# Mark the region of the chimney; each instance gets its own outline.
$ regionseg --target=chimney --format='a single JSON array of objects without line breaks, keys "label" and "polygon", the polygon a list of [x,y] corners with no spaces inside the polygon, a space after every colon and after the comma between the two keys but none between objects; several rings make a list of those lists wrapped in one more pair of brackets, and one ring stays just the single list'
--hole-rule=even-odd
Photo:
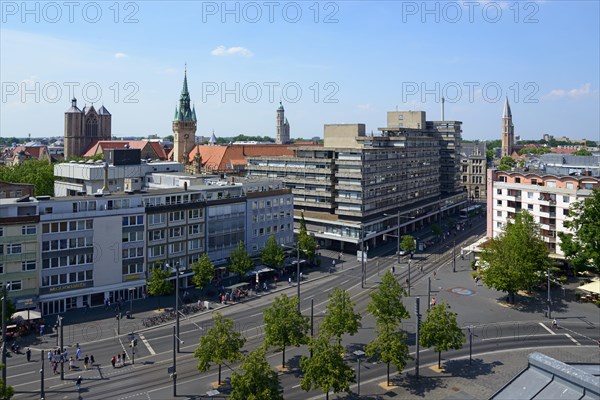
[{"label": "chimney", "polygon": [[444,121],[445,121],[444,108],[444,106],[445,100],[443,96],[441,99],[441,120]]}]

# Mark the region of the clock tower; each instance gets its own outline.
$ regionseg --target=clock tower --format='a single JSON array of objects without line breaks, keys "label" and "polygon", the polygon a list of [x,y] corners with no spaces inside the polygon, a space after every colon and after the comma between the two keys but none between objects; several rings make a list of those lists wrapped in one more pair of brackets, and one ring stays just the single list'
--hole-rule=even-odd
[{"label": "clock tower", "polygon": [[184,73],[184,77],[183,86],[179,101],[179,105],[176,108],[172,126],[174,137],[173,160],[185,164],[189,164],[188,156],[195,145],[195,135],[197,127],[197,122],[196,118],[195,107],[190,108],[190,98],[188,90],[187,77],[187,68]]}]

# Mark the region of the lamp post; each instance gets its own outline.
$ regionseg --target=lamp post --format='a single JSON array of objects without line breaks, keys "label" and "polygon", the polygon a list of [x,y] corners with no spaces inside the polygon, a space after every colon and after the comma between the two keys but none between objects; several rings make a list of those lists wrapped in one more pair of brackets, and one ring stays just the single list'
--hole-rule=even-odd
[{"label": "lamp post", "polygon": [[469,364],[473,363],[472,362],[472,348],[473,326],[468,326],[467,329],[468,329],[469,339]]},{"label": "lamp post", "polygon": [[416,296],[415,301],[415,307],[416,325],[415,344],[416,348],[415,357],[415,376],[418,380],[419,376],[419,334],[421,317],[420,310],[420,298]]},{"label": "lamp post", "polygon": [[410,296],[411,282],[411,261],[409,258],[408,263],[408,286],[408,296]]},{"label": "lamp post", "polygon": [[[176,334],[178,337],[180,333],[180,329],[179,306],[179,271],[180,263],[178,260],[175,265],[176,265],[176,274],[175,278],[176,284],[175,283],[176,288],[175,293],[175,301],[176,321]],[[177,342],[177,353],[181,352],[180,351],[180,345],[178,340]]]},{"label": "lamp post", "polygon": [[44,368],[45,364],[44,359],[44,350],[42,349],[40,350],[41,358],[40,356],[41,364],[40,375],[41,379],[40,388],[40,400],[44,400],[45,396],[44,379]]},{"label": "lamp post", "polygon": [[60,367],[61,371],[60,376],[61,374],[61,380],[64,380],[64,364],[65,360],[64,353],[64,344],[63,317],[59,316],[58,317],[60,335],[60,339],[61,363]]},{"label": "lamp post", "polygon": [[[10,285],[5,283],[4,282],[2,289],[2,350],[2,364],[5,366],[2,369],[2,378],[4,385],[5,391],[7,387],[6,376],[7,372],[6,363],[6,319],[7,321],[6,314],[6,309],[7,291]],[[3,397],[6,397],[6,393],[3,393]]]},{"label": "lamp post", "polygon": [[550,272],[551,268],[549,266],[547,269],[547,298],[548,308],[547,310],[548,318],[551,319],[551,303],[550,284],[551,284],[550,279]]},{"label": "lamp post", "polygon": [[452,259],[453,257],[452,263],[453,273],[457,272],[456,271],[456,263],[455,246],[455,241],[456,243],[455,239],[453,242]]},{"label": "lamp post", "polygon": [[365,265],[364,244],[364,229],[362,224],[361,223],[360,230],[361,228],[361,233],[360,237],[361,241],[360,243],[361,259],[361,288],[365,288],[365,278],[364,280],[365,272]]},{"label": "lamp post", "polygon": [[285,248],[296,250],[297,259],[296,260],[296,274],[297,286],[298,308],[299,313],[301,309],[300,302],[300,244],[299,240],[298,240],[294,247],[282,244],[281,246]]},{"label": "lamp post", "polygon": [[357,356],[358,365],[357,370],[357,385],[358,383],[357,390],[357,394],[360,398],[360,375],[361,355],[362,357],[365,353],[365,352],[361,350],[357,350],[352,353]]},{"label": "lamp post", "polygon": [[177,376],[176,367],[176,358],[177,350],[179,346],[180,342],[183,345],[184,341],[180,339],[178,335],[176,333],[176,328],[174,325],[173,330],[173,364],[172,368],[173,390],[173,396],[175,397],[177,396],[176,385]]}]

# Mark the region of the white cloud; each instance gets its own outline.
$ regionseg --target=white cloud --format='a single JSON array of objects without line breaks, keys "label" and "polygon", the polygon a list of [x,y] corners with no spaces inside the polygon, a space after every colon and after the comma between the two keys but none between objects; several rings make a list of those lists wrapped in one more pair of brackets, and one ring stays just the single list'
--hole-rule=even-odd
[{"label": "white cloud", "polygon": [[246,57],[252,57],[253,53],[249,50],[243,47],[232,47],[228,48],[222,45],[220,45],[211,51],[211,55],[218,56],[223,56],[238,55]]},{"label": "white cloud", "polygon": [[128,55],[124,53],[119,52],[114,54],[114,58],[119,59],[127,58],[128,56]]},{"label": "white cloud", "polygon": [[548,99],[557,99],[566,97],[575,98],[579,98],[593,93],[597,93],[597,90],[591,90],[591,83],[584,83],[581,87],[572,89],[552,89],[547,95],[543,96]]}]

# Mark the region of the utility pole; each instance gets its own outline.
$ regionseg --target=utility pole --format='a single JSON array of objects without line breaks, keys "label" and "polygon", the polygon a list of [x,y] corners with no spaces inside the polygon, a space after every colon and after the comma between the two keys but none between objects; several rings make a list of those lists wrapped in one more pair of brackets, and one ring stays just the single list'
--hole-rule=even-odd
[{"label": "utility pole", "polygon": [[408,289],[407,287],[408,292],[408,296],[410,296],[411,290],[411,261],[409,258],[408,263]]},{"label": "utility pole", "polygon": [[361,255],[361,288],[365,288],[364,281],[365,266],[364,253],[364,235],[363,226],[361,223],[361,241],[360,245]]},{"label": "utility pole", "polygon": [[[311,324],[310,328],[311,334],[311,338],[315,339],[314,338],[314,299],[311,299],[311,313],[310,318]],[[311,359],[312,357],[312,349],[311,347],[310,353]]]},{"label": "utility pole", "polygon": [[551,302],[552,304],[551,298],[550,287],[551,283],[550,278],[550,273],[551,269],[549,266],[547,269],[547,295],[548,311],[547,309],[548,318],[550,319],[552,318],[551,313]]},{"label": "utility pole", "polygon": [[428,311],[430,309],[431,301],[431,277],[428,277],[428,300],[427,307]]},{"label": "utility pole", "polygon": [[472,333],[473,326],[469,326],[468,328],[469,338],[469,364],[473,363],[472,362],[472,343],[473,331]]},{"label": "utility pole", "polygon": [[297,269],[296,273],[297,283],[297,287],[298,307],[298,312],[302,311],[301,310],[300,299],[300,241],[298,240],[296,248],[297,252]]},{"label": "utility pole", "polygon": [[[2,378],[4,385],[5,391],[7,387],[7,382],[6,354],[6,312],[7,290],[10,284],[3,283],[2,290],[2,296],[3,294],[2,301],[2,364],[5,366],[2,369]],[[4,392],[2,397],[6,397],[6,392]]]},{"label": "utility pole", "polygon": [[173,396],[175,397],[177,396],[176,385],[177,374],[176,371],[176,359],[177,341],[176,328],[174,325],[173,330],[173,368],[172,372],[173,384]]},{"label": "utility pole", "polygon": [[61,365],[61,380],[64,380],[64,361],[65,363],[64,354],[64,340],[63,321],[63,317],[58,316],[60,335],[60,337]]},{"label": "utility pole", "polygon": [[415,307],[416,325],[415,344],[416,348],[415,359],[415,377],[419,380],[419,340],[420,320],[421,316],[420,311],[420,298],[416,296],[415,301]]},{"label": "utility pole", "polygon": [[397,246],[396,250],[397,256],[397,263],[399,267],[400,261],[400,211],[398,211],[397,218]]}]

